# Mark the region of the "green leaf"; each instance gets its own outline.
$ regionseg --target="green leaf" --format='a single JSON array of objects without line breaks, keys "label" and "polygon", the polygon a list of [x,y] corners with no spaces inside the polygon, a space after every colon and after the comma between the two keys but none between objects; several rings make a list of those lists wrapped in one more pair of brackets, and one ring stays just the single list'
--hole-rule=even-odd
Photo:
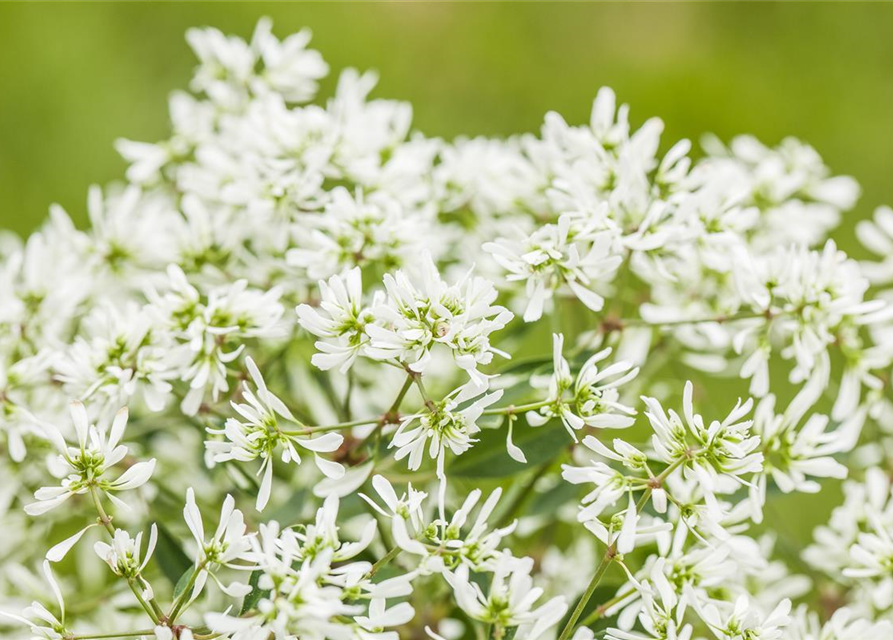
[{"label": "green leaf", "polygon": [[177,585],[184,573],[191,571],[193,564],[192,560],[184,553],[178,542],[170,533],[165,526],[158,523],[158,538],[155,553],[156,560],[165,576],[173,585]]},{"label": "green leaf", "polygon": [[245,596],[239,616],[244,615],[256,607],[259,601],[264,597],[269,594],[269,590],[261,590],[258,586],[259,580],[262,574],[262,570],[256,570],[252,572],[249,580],[249,584],[253,589]]},{"label": "green leaf", "polygon": [[512,441],[523,450],[528,461],[526,465],[513,460],[506,451],[507,421],[499,429],[485,430],[481,432],[479,441],[473,448],[456,459],[449,467],[450,476],[473,478],[499,478],[511,476],[528,470],[532,467],[553,459],[571,443],[569,436],[557,420],[553,420],[543,426],[535,428],[529,426],[523,416],[519,416],[515,423]]},{"label": "green leaf", "polygon": [[190,566],[190,568],[183,572],[183,573],[177,581],[173,591],[173,598],[176,599],[181,595],[186,588],[195,569],[194,567]]}]

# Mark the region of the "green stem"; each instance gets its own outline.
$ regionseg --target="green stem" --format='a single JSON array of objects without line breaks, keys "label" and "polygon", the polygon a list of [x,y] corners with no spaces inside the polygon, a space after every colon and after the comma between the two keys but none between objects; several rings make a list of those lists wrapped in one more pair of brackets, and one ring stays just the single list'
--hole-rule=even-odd
[{"label": "green stem", "polygon": [[400,554],[402,550],[400,547],[395,546],[384,556],[376,562],[373,565],[367,573],[367,579],[373,577],[377,572]]},{"label": "green stem", "polygon": [[399,408],[413,382],[414,374],[409,374],[396,399],[386,413],[382,416],[361,419],[338,423],[330,425],[310,426],[303,427],[302,429],[289,431],[283,429],[281,433],[286,436],[308,436],[317,433],[345,429],[377,423],[381,423],[383,419],[394,414]]},{"label": "green stem", "polygon": [[111,522],[111,519],[104,510],[95,485],[90,484],[90,493],[99,516],[100,523],[103,524],[108,533],[114,538],[115,529]]},{"label": "green stem", "polygon": [[429,396],[423,383],[421,374],[413,372],[409,372],[412,381],[414,381],[417,387],[426,407],[430,411],[434,411],[435,405]]},{"label": "green stem", "polygon": [[399,409],[405,397],[412,385],[415,375],[411,373],[407,375],[407,377],[396,398],[387,412],[386,416],[395,414]]},{"label": "green stem", "polygon": [[369,418],[367,419],[355,420],[347,422],[342,422],[330,425],[310,426],[305,427],[299,430],[282,430],[281,433],[286,436],[308,436],[317,433],[351,428],[374,423],[378,421],[378,418]]},{"label": "green stem", "polygon": [[570,636],[590,599],[614,558],[616,554],[616,547],[612,543],[608,548],[594,575],[558,638],[558,640],[567,640]]},{"label": "green stem", "polygon": [[482,412],[485,415],[516,414],[523,412],[539,409],[552,403],[551,399],[544,400],[520,405],[510,405],[505,407],[501,407],[486,409]]},{"label": "green stem", "polygon": [[142,595],[139,587],[133,578],[128,578],[127,581],[134,595],[141,605],[156,624],[160,624],[161,617],[163,614],[160,609],[160,608],[154,600],[146,601]]},{"label": "green stem", "polygon": [[602,617],[612,607],[632,595],[636,592],[634,588],[631,588],[599,605],[596,608],[590,615],[581,622],[580,626],[585,627],[591,625]]},{"label": "green stem", "polygon": [[98,640],[116,638],[120,638],[144,636],[152,636],[154,633],[154,629],[145,629],[128,632],[122,632],[103,634],[87,634],[83,635],[79,634],[71,636],[71,640]]},{"label": "green stem", "polygon": [[[598,585],[608,566],[614,559],[616,555],[616,546],[613,542],[608,547],[600,563],[592,580],[578,603],[568,622],[557,640],[567,640],[573,631],[577,621],[582,614],[595,589]],[[697,450],[677,459],[672,463],[660,474],[652,479],[635,506],[636,513],[642,510],[650,498],[654,488],[659,488],[670,475],[685,462],[698,454],[701,450]]]},{"label": "green stem", "polygon": [[175,600],[172,606],[171,611],[167,616],[169,626],[173,625],[178,616],[183,611],[183,605],[188,602],[191,593],[197,579],[202,570],[207,566],[207,558],[195,567],[184,589]]},{"label": "green stem", "polygon": [[[143,597],[138,586],[134,582],[134,578],[126,578],[127,582],[131,590],[138,601],[155,624],[159,624],[161,612],[159,607],[153,600],[151,606]],[[113,540],[115,535],[115,528],[112,524],[111,519],[105,511],[99,496],[97,488],[95,484],[90,484],[89,489],[95,506],[99,515],[99,519]]]}]

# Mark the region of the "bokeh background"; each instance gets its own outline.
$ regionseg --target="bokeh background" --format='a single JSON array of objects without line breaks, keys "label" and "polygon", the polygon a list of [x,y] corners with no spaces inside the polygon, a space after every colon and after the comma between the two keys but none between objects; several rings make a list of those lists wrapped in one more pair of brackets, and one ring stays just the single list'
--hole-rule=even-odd
[{"label": "bokeh background", "polygon": [[[24,3],[0,4],[0,227],[26,234],[43,220],[50,204],[57,201],[83,226],[87,185],[119,179],[125,166],[111,147],[117,137],[153,141],[167,137],[167,95],[188,82],[195,61],[182,36],[189,26],[213,25],[248,38],[258,17],[270,15],[280,36],[309,25],[314,33],[313,46],[321,51],[335,72],[349,65],[382,73],[377,95],[409,100],[415,107],[415,126],[429,135],[500,135],[537,130],[546,111],[558,110],[571,122],[585,122],[598,87],[610,84],[631,107],[634,125],[656,114],[666,121],[665,143],[713,131],[724,139],[747,131],[773,145],[789,134],[812,143],[836,173],[853,174],[865,189],[859,206],[834,237],[850,254],[862,255],[853,238],[854,222],[893,197],[893,3],[626,3],[622,4],[520,3]],[[778,513],[769,514],[787,546],[802,545],[840,497],[836,485],[818,495],[773,501]],[[323,85],[323,96],[332,92],[335,74]],[[797,548],[786,548],[785,555],[795,560]]]},{"label": "bokeh background", "polygon": [[[258,16],[270,15],[280,36],[307,25],[314,31],[314,43],[336,71],[348,65],[382,72],[378,94],[413,102],[416,127],[430,135],[499,134],[537,130],[546,111],[554,108],[572,121],[586,121],[597,87],[610,84],[631,107],[635,124],[655,114],[665,119],[667,142],[711,131],[724,138],[747,131],[772,144],[791,134],[812,143],[836,172],[852,174],[863,184],[864,194],[855,217],[865,217],[877,204],[893,202],[893,4],[881,3],[479,3],[175,3],[0,3],[0,227],[26,234],[45,217],[49,203],[60,202],[80,224],[84,223],[86,186],[119,178],[124,166],[111,146],[117,136],[153,141],[167,136],[167,93],[186,85],[195,62],[182,36],[189,26],[210,25],[248,37]],[[842,247],[854,251],[851,219],[837,235]]]}]

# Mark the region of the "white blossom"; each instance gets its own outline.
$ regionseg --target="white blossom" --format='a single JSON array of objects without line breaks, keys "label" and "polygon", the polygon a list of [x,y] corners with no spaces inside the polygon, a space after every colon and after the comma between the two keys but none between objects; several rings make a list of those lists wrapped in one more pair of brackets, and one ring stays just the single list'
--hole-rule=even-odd
[{"label": "white blossom", "polygon": [[138,488],[147,482],[152,475],[156,463],[156,459],[134,463],[114,480],[105,477],[108,470],[122,461],[128,454],[128,446],[120,444],[128,418],[127,408],[118,410],[110,429],[101,429],[90,423],[86,408],[79,401],[72,401],[70,405],[71,416],[77,438],[76,446],[70,446],[56,426],[47,424],[45,428],[46,435],[58,451],[58,456],[49,460],[52,472],[62,479],[61,485],[44,487],[35,492],[35,501],[24,508],[29,515],[37,516],[57,507],[76,494],[84,494],[94,489],[101,492],[121,507],[128,508],[114,493]]}]

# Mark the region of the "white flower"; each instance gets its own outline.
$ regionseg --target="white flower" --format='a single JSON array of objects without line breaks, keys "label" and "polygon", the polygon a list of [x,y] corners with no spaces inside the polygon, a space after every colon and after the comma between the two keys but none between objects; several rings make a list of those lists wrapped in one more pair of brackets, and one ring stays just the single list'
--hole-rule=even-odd
[{"label": "white flower", "polygon": [[458,408],[460,404],[459,400],[463,389],[457,389],[442,401],[425,408],[422,412],[409,416],[402,420],[388,448],[396,448],[395,459],[400,460],[407,457],[410,470],[417,470],[420,466],[427,448],[429,458],[436,460],[438,477],[445,477],[444,465],[447,449],[455,455],[460,455],[470,449],[477,440],[473,436],[481,430],[477,423],[486,408],[499,400],[503,392],[499,390],[483,395],[463,408]]},{"label": "white flower", "polygon": [[370,601],[368,615],[364,616],[355,616],[354,619],[366,633],[360,634],[366,639],[397,640],[399,637],[396,631],[388,632],[383,632],[384,628],[404,625],[411,621],[415,615],[415,611],[409,603],[403,602],[397,604],[390,608],[386,608],[386,601],[382,598],[374,598]]},{"label": "white flower", "polygon": [[155,459],[135,463],[113,481],[105,477],[108,470],[122,461],[128,453],[128,448],[120,443],[128,418],[127,408],[121,409],[116,415],[109,431],[90,424],[84,405],[77,401],[71,401],[70,412],[77,436],[77,446],[69,446],[59,429],[52,425],[45,425],[45,432],[59,453],[51,468],[62,478],[61,486],[40,488],[34,495],[37,501],[26,506],[24,511],[33,516],[40,515],[58,506],[76,494],[83,494],[93,489],[102,492],[119,507],[127,508],[126,504],[116,497],[113,493],[137,488],[146,483],[152,475],[155,465]]},{"label": "white flower", "polygon": [[318,52],[306,49],[311,34],[308,29],[293,35],[280,42],[271,33],[272,22],[268,19],[263,19],[258,22],[251,44],[233,36],[226,36],[215,28],[192,29],[187,32],[187,40],[201,61],[191,85],[197,91],[205,91],[212,100],[226,108],[233,109],[243,105],[251,94],[262,95],[270,91],[278,93],[291,102],[303,102],[312,98],[316,93],[318,80],[327,74],[328,68]]},{"label": "white flower", "polygon": [[317,81],[328,74],[328,66],[317,51],[306,49],[312,35],[308,29],[304,29],[280,41],[271,33],[272,21],[266,17],[258,21],[251,43],[263,65],[263,72],[258,74],[251,79],[252,89],[258,93],[272,91],[282,95],[288,102],[304,102],[314,97],[318,87]]},{"label": "white flower", "polygon": [[869,283],[861,273],[858,265],[837,248],[833,240],[829,240],[820,252],[796,245],[788,248],[781,248],[766,258],[760,268],[764,293],[760,295],[769,302],[768,308],[775,319],[774,331],[785,338],[787,345],[782,351],[782,356],[794,360],[795,365],[790,376],[793,383],[807,379],[820,362],[828,346],[839,339],[839,329],[848,323],[857,326],[870,325],[887,319],[893,311],[881,300],[864,300]]},{"label": "white flower", "polygon": [[321,508],[317,511],[315,524],[305,526],[303,530],[287,529],[282,532],[279,545],[293,557],[301,560],[315,557],[327,548],[332,550],[331,560],[337,562],[351,559],[368,547],[376,532],[376,520],[368,521],[362,531],[361,538],[355,542],[343,542],[339,539],[337,521],[339,506],[339,499],[333,495],[326,498]]},{"label": "white flower", "polygon": [[393,195],[378,190],[367,194],[358,189],[353,196],[345,187],[337,187],[330,192],[324,211],[302,215],[301,224],[305,229],[297,239],[297,247],[289,249],[286,254],[288,264],[297,268],[312,278],[327,278],[357,266],[367,270],[388,271],[416,264],[420,253],[436,249],[429,240],[432,234],[431,223],[432,211],[424,208],[418,209],[406,205]]},{"label": "white flower", "polygon": [[[865,540],[875,544],[882,540],[871,530],[879,525],[881,532],[893,528],[893,503],[890,499],[891,491],[890,481],[885,471],[877,467],[872,467],[866,471],[864,482],[846,481],[843,487],[845,497],[843,504],[835,508],[827,525],[820,526],[814,532],[814,543],[804,550],[803,557],[809,565],[839,581],[846,581],[841,572],[856,566],[850,551],[855,548],[860,537],[864,534],[871,536]],[[860,566],[872,574],[871,568],[876,560],[862,548],[856,555],[869,562]]]},{"label": "white flower", "polygon": [[831,456],[853,448],[857,434],[844,426],[832,431],[828,431],[829,417],[818,414],[811,415],[802,426],[797,425],[804,412],[796,408],[797,401],[782,415],[775,414],[775,397],[769,394],[759,403],[755,412],[753,430],[760,438],[764,453],[764,470],[783,492],[800,491],[814,493],[820,491],[820,486],[816,481],[806,480],[808,476],[819,477],[846,478],[847,468]]},{"label": "white flower", "polygon": [[43,437],[40,421],[22,404],[28,400],[30,387],[45,375],[50,359],[49,353],[45,353],[20,360],[10,366],[0,365],[0,415],[4,416],[0,422],[0,433],[5,434],[7,451],[13,462],[21,462],[26,458],[27,452],[25,438],[29,436]]},{"label": "white flower", "polygon": [[202,590],[209,574],[212,576],[223,591],[229,595],[237,597],[246,595],[250,590],[249,586],[236,581],[225,587],[213,572],[219,566],[233,566],[234,561],[241,560],[251,548],[252,534],[246,534],[246,526],[242,512],[234,507],[234,499],[228,494],[224,500],[217,529],[211,539],[206,542],[201,512],[196,504],[193,488],[187,489],[186,505],[183,512],[187,524],[198,546],[198,553],[195,560],[197,573],[191,597],[193,600]]},{"label": "white flower", "polygon": [[425,530],[430,543],[449,549],[452,553],[444,558],[444,562],[450,567],[465,563],[474,571],[492,571],[501,557],[500,546],[504,538],[515,530],[517,521],[500,528],[490,529],[489,521],[502,495],[502,489],[498,488],[491,493],[480,508],[468,532],[463,535],[463,530],[482,495],[481,489],[476,489],[470,492],[459,509],[455,511],[450,519],[446,519],[444,502],[446,489],[445,482],[440,483],[440,517],[435,521],[433,530]]},{"label": "white flower", "polygon": [[791,605],[790,600],[786,599],[781,602],[767,615],[762,615],[753,604],[746,595],[742,595],[735,602],[733,610],[726,614],[722,613],[718,607],[712,604],[708,604],[701,609],[700,615],[718,640],[745,640],[749,638],[759,638],[763,640],[780,640],[785,638],[785,628],[791,621],[790,615]]},{"label": "white flower", "polygon": [[[582,499],[583,508],[578,514],[578,521],[585,522],[598,517],[607,507],[616,505],[618,500],[633,488],[626,475],[613,469],[603,462],[592,460],[587,466],[562,465],[562,477],[568,482],[575,484],[591,483],[595,488]],[[619,461],[635,469],[643,469],[647,461],[645,455],[632,448],[622,456],[607,448],[593,436],[588,436],[582,441],[586,447],[605,458]],[[615,448],[623,450],[631,446],[615,439]]]},{"label": "white flower", "polygon": [[861,263],[862,269],[868,279],[874,284],[888,284],[893,281],[893,209],[887,206],[877,207],[874,212],[872,221],[866,220],[859,221],[856,226],[856,234],[863,245],[882,259],[880,262],[868,261]]},{"label": "white flower", "polygon": [[614,254],[613,237],[596,225],[575,223],[570,215],[559,217],[558,223],[543,226],[529,236],[516,241],[504,239],[484,244],[482,248],[493,255],[494,259],[507,271],[506,279],[510,282],[524,282],[527,307],[523,317],[526,322],[536,321],[542,316],[545,304],[560,286],[566,285],[577,298],[593,311],[600,311],[604,303],[603,297],[594,291],[595,286],[615,271],[622,261],[620,255]]},{"label": "white flower", "polygon": [[564,598],[559,596],[535,608],[535,603],[542,595],[542,589],[534,586],[530,575],[534,561],[530,558],[517,559],[505,554],[497,562],[490,587],[486,597],[477,584],[469,581],[468,566],[462,565],[455,572],[443,574],[453,589],[458,606],[473,619],[492,624],[503,630],[520,626],[516,637],[531,640],[536,640],[560,621],[567,609]]},{"label": "white flower", "polygon": [[787,637],[793,640],[866,640],[870,638],[883,638],[890,637],[893,632],[893,623],[886,621],[872,621],[857,617],[853,609],[848,607],[837,609],[823,625],[819,620],[817,612],[810,612],[805,605],[801,605],[796,611],[792,622],[785,630]]},{"label": "white flower", "polygon": [[652,538],[655,534],[671,530],[673,525],[656,519],[649,523],[638,510],[634,497],[631,491],[627,494],[627,503],[626,507],[603,520],[599,515],[595,513],[596,509],[584,506],[578,514],[578,520],[603,543],[608,547],[612,547],[620,554],[629,553],[635,548],[638,540],[642,538]]},{"label": "white flower", "polygon": [[387,509],[383,509],[366,495],[360,493],[359,496],[381,515],[391,519],[391,532],[395,542],[402,550],[418,555],[428,555],[425,547],[417,538],[422,534],[425,524],[422,507],[427,497],[427,493],[413,489],[411,482],[407,486],[407,491],[399,498],[390,482],[384,477],[380,475],[375,475],[372,480],[373,487],[384,502]]},{"label": "white flower", "polygon": [[280,456],[283,463],[301,463],[300,448],[313,452],[317,467],[328,477],[341,477],[344,473],[343,467],[337,463],[321,458],[318,454],[338,450],[344,437],[332,431],[316,437],[304,436],[294,432],[283,431],[280,418],[301,430],[301,426],[281,400],[269,391],[261,374],[253,360],[249,356],[245,364],[257,390],[253,392],[245,385],[242,392],[246,403],[232,403],[232,407],[242,419],[228,418],[223,429],[208,429],[209,433],[223,435],[225,441],[209,440],[206,445],[216,461],[236,460],[242,462],[262,458],[263,462],[258,472],[263,475],[255,507],[261,512],[268,502],[272,485],[272,465],[275,451],[281,447],[282,451]]},{"label": "white flower", "polygon": [[170,337],[152,324],[152,319],[140,305],[131,304],[122,309],[111,307],[99,307],[84,322],[84,334],[77,337],[74,343],[56,363],[57,379],[64,383],[71,394],[83,399],[94,398],[108,406],[120,406],[131,401],[137,395],[141,396],[151,411],[162,411],[172,392],[170,381],[177,376]]},{"label": "white flower", "polygon": [[132,539],[127,531],[120,529],[115,530],[112,545],[98,540],[94,545],[94,550],[98,556],[108,564],[112,571],[116,575],[131,579],[139,577],[151,557],[157,542],[157,526],[152,524],[146,550],[144,556],[141,551],[142,531]]},{"label": "white flower", "polygon": [[311,361],[314,365],[323,370],[338,369],[340,373],[344,373],[349,369],[368,343],[369,339],[365,332],[365,324],[375,321],[370,309],[362,306],[362,277],[359,267],[355,267],[342,276],[333,276],[327,281],[319,281],[320,297],[319,307],[322,313],[307,304],[298,305],[296,309],[299,324],[310,333],[323,339],[316,342],[316,348],[321,352],[313,355]]},{"label": "white flower", "polygon": [[502,306],[493,306],[498,294],[490,281],[468,273],[456,283],[451,285],[443,281],[429,254],[422,258],[422,282],[417,287],[404,271],[385,275],[384,282],[387,293],[387,302],[372,308],[378,322],[365,326],[371,341],[365,354],[376,360],[397,360],[415,372],[422,373],[432,358],[431,350],[437,345],[442,345],[449,349],[455,363],[467,373],[476,387],[483,388],[487,378],[477,370],[477,366],[491,363],[494,354],[507,355],[491,345],[489,338],[491,333],[503,328],[514,316]]},{"label": "white flower", "polygon": [[[616,362],[599,371],[597,363],[608,357],[612,351],[609,347],[596,353],[587,360],[575,378],[571,373],[569,365],[562,352],[564,339],[563,334],[553,334],[553,372],[547,383],[549,403],[537,410],[526,412],[527,421],[533,426],[540,426],[553,417],[559,417],[573,439],[577,441],[576,432],[586,427],[623,429],[634,424],[635,410],[619,402],[618,388],[635,377],[640,369],[625,361]],[[541,379],[533,379],[530,384],[536,388],[546,387]]]},{"label": "white flower", "polygon": [[[757,450],[761,440],[749,432],[753,421],[742,419],[749,413],[753,403],[750,399],[743,403],[739,401],[722,423],[716,419],[707,426],[701,416],[694,413],[692,400],[693,388],[691,381],[687,381],[684,390],[683,406],[684,420],[673,410],[666,414],[657,399],[642,397],[648,408],[646,414],[655,432],[651,440],[658,458],[669,464],[682,460],[685,471],[697,478],[704,488],[708,505],[715,507],[714,492],[727,493],[734,491],[739,483],[746,483],[742,476],[760,471],[762,467],[763,454]],[[733,480],[732,485],[726,480]]]},{"label": "white flower", "polygon": [[893,538],[883,515],[875,511],[870,511],[867,515],[868,521],[868,531],[857,535],[857,543],[850,547],[851,566],[843,569],[843,575],[852,578],[880,578],[888,576],[890,563],[893,556]]},{"label": "white flower", "polygon": [[660,559],[655,562],[649,575],[649,580],[633,584],[641,599],[641,609],[638,615],[638,619],[646,633],[634,632],[619,628],[609,628],[605,638],[609,640],[690,640],[693,630],[691,626],[683,622],[686,607],[664,574],[664,560]]},{"label": "white flower", "polygon": [[[297,561],[290,553],[290,546],[279,549],[275,543],[278,527],[266,529],[270,536],[264,553],[258,555],[259,568],[263,573],[258,583],[260,588],[270,592],[258,601],[258,616],[240,617],[228,613],[209,612],[205,614],[205,622],[213,632],[227,635],[234,640],[261,640],[271,635],[283,637],[350,637],[339,617],[360,614],[363,608],[343,603],[341,588],[325,583],[324,579],[331,570],[332,549],[324,549],[312,559]],[[263,539],[265,530],[262,525],[261,534]]]}]

